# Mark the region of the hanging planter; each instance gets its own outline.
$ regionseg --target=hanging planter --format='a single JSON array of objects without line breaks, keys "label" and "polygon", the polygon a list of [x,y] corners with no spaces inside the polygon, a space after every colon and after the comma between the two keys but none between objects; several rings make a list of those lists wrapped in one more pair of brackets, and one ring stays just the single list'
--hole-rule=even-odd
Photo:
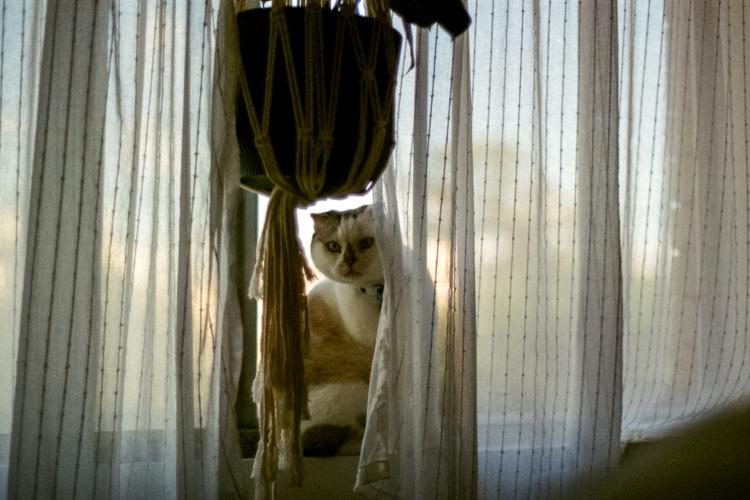
[{"label": "hanging planter", "polygon": [[263,301],[261,360],[254,392],[261,419],[261,438],[255,464],[262,497],[274,489],[264,489],[275,480],[280,458],[288,462],[293,484],[301,484],[300,420],[307,415],[307,393],[304,381],[304,358],[308,341],[305,278],[310,276],[296,233],[295,209],[323,198],[366,192],[386,167],[393,147],[393,113],[395,88],[401,37],[391,26],[386,0],[362,2],[372,18],[355,15],[355,0],[343,0],[335,11],[321,5],[320,1],[309,0],[304,7],[287,7],[285,0],[273,0],[271,9],[255,9],[239,13],[238,20],[242,69],[236,119],[236,130],[240,147],[241,186],[271,196],[261,237],[254,279],[256,293]]},{"label": "hanging planter", "polygon": [[241,184],[251,190],[271,195],[280,174],[280,188],[315,198],[364,192],[386,167],[393,145],[393,100],[401,36],[382,20],[354,15],[352,10],[333,11],[319,7],[278,7],[245,11],[238,15],[242,61],[247,80],[250,106],[241,95],[237,115],[237,130],[241,154]]}]

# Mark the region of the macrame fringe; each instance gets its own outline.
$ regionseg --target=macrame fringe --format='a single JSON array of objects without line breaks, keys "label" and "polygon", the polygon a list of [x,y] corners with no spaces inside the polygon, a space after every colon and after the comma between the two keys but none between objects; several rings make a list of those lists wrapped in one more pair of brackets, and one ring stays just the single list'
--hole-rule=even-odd
[{"label": "macrame fringe", "polygon": [[261,426],[261,440],[257,456],[258,478],[264,482],[276,480],[281,458],[290,471],[292,483],[301,486],[302,478],[300,420],[309,417],[306,386],[304,382],[304,359],[309,347],[309,327],[307,313],[306,280],[313,278],[298,239],[295,212],[300,200],[276,187],[272,193],[262,233],[260,250],[253,279],[257,292],[263,301],[261,344],[262,359],[254,391],[260,412]]}]

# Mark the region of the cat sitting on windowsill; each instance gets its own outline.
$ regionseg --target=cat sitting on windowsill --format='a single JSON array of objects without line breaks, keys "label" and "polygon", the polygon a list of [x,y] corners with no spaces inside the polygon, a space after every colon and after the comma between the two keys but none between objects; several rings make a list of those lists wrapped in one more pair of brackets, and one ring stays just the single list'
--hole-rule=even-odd
[{"label": "cat sitting on windowsill", "polygon": [[305,361],[305,376],[308,387],[310,419],[302,422],[302,437],[303,451],[306,456],[358,455],[364,429],[370,372],[382,298],[384,277],[379,253],[375,241],[375,223],[370,206],[363,206],[356,209],[313,214],[314,230],[311,245],[312,259],[319,271],[326,277],[311,290],[308,296],[308,308],[310,332],[310,352]]}]

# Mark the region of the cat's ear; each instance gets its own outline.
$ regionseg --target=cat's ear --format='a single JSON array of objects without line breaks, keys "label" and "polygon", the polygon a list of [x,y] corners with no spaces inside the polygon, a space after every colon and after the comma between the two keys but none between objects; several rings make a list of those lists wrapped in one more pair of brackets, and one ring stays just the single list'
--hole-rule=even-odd
[{"label": "cat's ear", "polygon": [[352,210],[351,213],[354,215],[358,215],[363,214],[372,215],[372,205],[367,204],[369,205],[363,205],[357,208]]},{"label": "cat's ear", "polygon": [[374,211],[372,205],[366,205],[359,207],[357,210],[358,215],[368,220],[373,220],[375,219],[374,215]]},{"label": "cat's ear", "polygon": [[315,232],[319,232],[326,229],[336,225],[339,223],[340,216],[334,212],[326,212],[324,213],[316,213],[310,214],[313,220]]}]

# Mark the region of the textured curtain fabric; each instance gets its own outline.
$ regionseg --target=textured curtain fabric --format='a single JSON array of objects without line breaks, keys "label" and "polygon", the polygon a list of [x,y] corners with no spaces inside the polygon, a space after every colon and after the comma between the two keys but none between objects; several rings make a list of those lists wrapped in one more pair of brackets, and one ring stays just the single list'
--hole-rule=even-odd
[{"label": "textured curtain fabric", "polygon": [[[415,70],[403,78],[399,102],[400,125],[413,126],[412,142],[409,133],[400,133],[393,167],[387,171],[375,194],[376,207],[382,209],[383,233],[378,235],[385,269],[385,293],[370,385],[370,397],[366,431],[357,479],[357,490],[373,497],[424,498],[470,498],[475,495],[476,473],[476,321],[474,291],[474,247],[469,58],[469,46],[465,36],[453,45],[442,39],[436,49],[427,32],[419,30],[416,42],[419,55]],[[437,83],[427,53],[434,55],[447,70]],[[424,119],[434,112],[435,122]],[[401,62],[408,67],[408,57]],[[407,101],[412,92],[413,103]]]},{"label": "textured curtain fabric", "polygon": [[[456,41],[438,29],[415,31],[415,67],[405,49],[397,98],[397,142],[392,162],[372,196],[384,230],[379,236],[388,281],[371,379],[368,417],[356,488],[371,498],[561,498],[619,462],[623,442],[658,437],[750,397],[750,212],[748,67],[750,8],[741,0],[631,0],[576,2],[572,0],[478,0],[466,2],[474,24]],[[75,1],[31,2],[0,10],[0,452],[0,498],[206,498],[247,496],[249,478],[241,471],[233,410],[242,337],[235,272],[234,232],[239,194],[233,124],[237,48],[232,8],[226,1]]]},{"label": "textured curtain fabric", "polygon": [[653,438],[734,402],[746,402],[750,393],[750,358],[748,332],[750,284],[750,260],[749,101],[750,7],[747,2],[734,0],[718,2],[689,2],[669,1],[648,6],[637,3],[631,5],[623,23],[628,90],[622,104],[622,123],[632,126],[623,141],[623,190],[627,195],[623,218],[626,255],[624,270],[627,286],[623,432],[624,440]]},{"label": "textured curtain fabric", "polygon": [[575,494],[588,480],[618,465],[623,442],[659,436],[747,398],[750,388],[747,341],[748,287],[748,87],[746,26],[750,10],[742,1],[480,1],[466,3],[474,19],[470,32],[454,41],[438,30],[416,34],[416,67],[409,72],[406,54],[398,104],[399,132],[393,167],[380,183],[375,199],[382,211],[388,295],[385,301],[373,373],[367,433],[360,461],[358,488],[373,498],[557,498]]},{"label": "textured curtain fabric", "polygon": [[249,490],[242,474],[233,415],[235,377],[228,345],[241,332],[230,274],[230,251],[238,182],[232,119],[236,54],[224,52],[225,39],[234,37],[231,6],[201,1],[80,1],[3,3],[0,70],[2,183],[0,189],[2,281],[0,306],[2,374],[0,381],[0,485],[1,498],[196,498],[241,497]]}]

